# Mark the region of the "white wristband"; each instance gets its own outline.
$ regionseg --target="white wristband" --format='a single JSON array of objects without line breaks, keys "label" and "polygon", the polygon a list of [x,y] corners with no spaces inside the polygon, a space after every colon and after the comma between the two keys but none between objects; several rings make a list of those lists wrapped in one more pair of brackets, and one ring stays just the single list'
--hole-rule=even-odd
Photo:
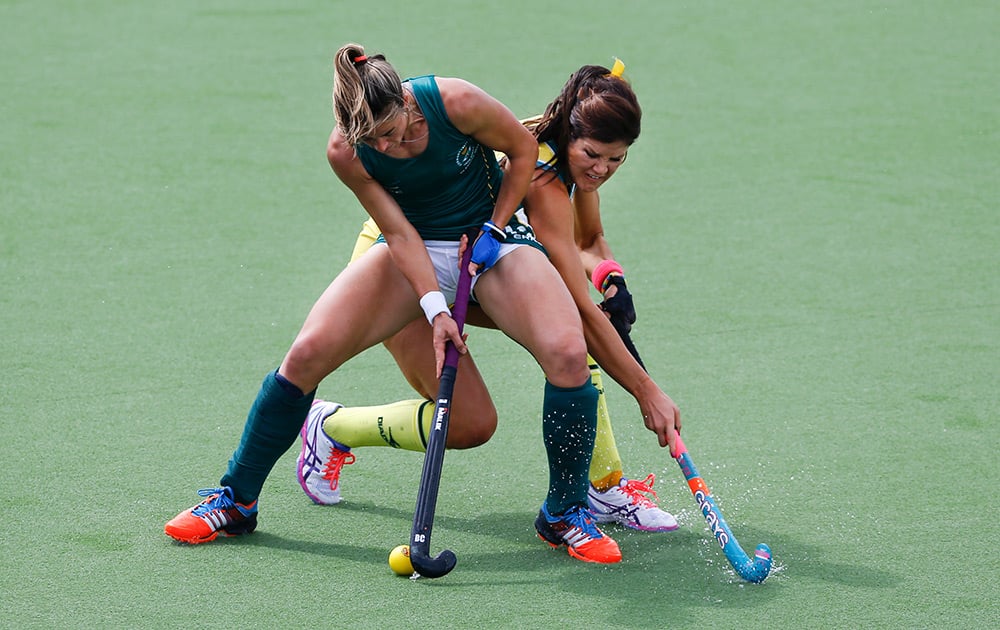
[{"label": "white wristband", "polygon": [[442,312],[447,313],[450,317],[451,313],[446,300],[441,291],[429,291],[420,298],[419,302],[429,323],[433,326],[433,321],[436,316]]}]

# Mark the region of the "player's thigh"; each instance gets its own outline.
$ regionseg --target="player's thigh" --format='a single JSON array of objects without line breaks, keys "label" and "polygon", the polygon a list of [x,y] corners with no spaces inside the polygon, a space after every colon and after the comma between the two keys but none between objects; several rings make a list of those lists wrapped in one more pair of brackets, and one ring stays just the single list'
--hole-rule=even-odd
[{"label": "player's thigh", "polygon": [[485,312],[506,334],[525,347],[536,357],[548,377],[557,379],[563,383],[575,381],[589,374],[586,365],[586,346],[579,312],[559,274],[540,251],[530,247],[522,247],[507,255],[479,279],[476,286],[476,297]]},{"label": "player's thigh", "polygon": [[330,284],[313,306],[296,340],[296,345],[305,345],[304,352],[311,356],[325,357],[332,369],[349,358],[382,341],[398,331],[409,321],[421,314],[416,295],[406,278],[393,262],[386,246],[380,245],[372,249],[344,269]]},{"label": "player's thigh", "polygon": [[[494,433],[497,425],[497,413],[485,383],[470,353],[460,357],[457,370],[447,445],[451,448],[467,448],[485,443]],[[386,341],[385,345],[409,383],[420,396],[434,400],[439,388],[432,342],[432,329],[423,317],[419,317]]]},{"label": "player's thigh", "polygon": [[520,343],[524,344],[537,338],[550,335],[556,331],[576,332],[578,337],[582,339],[582,322],[574,302],[558,273],[542,252],[534,248],[525,246],[510,253],[479,278],[475,288],[475,296],[484,311],[500,329]]}]

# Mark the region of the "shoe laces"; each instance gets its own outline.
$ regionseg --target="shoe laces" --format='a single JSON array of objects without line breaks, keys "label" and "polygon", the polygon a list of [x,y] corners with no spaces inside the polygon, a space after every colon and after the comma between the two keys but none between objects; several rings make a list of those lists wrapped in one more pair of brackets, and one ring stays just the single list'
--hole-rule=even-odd
[{"label": "shoe laces", "polygon": [[233,499],[227,495],[224,488],[205,488],[198,491],[199,496],[208,497],[203,501],[192,509],[192,514],[199,516],[216,511],[223,511],[229,509],[235,505]]},{"label": "shoe laces", "polygon": [[339,484],[339,479],[343,466],[353,464],[356,458],[352,452],[342,450],[334,446],[324,466],[322,473],[322,477],[329,481],[331,491],[336,490]]},{"label": "shoe laces", "polygon": [[621,491],[628,496],[629,496],[633,503],[646,507],[656,506],[645,494],[651,494],[654,499],[658,499],[657,494],[653,488],[655,481],[655,475],[651,473],[643,481],[633,480],[629,480],[621,487]]},{"label": "shoe laces", "polygon": [[599,539],[603,537],[602,532],[598,529],[589,509],[579,505],[571,508],[564,513],[560,518],[566,525],[572,529],[574,528],[585,534],[591,539]]}]

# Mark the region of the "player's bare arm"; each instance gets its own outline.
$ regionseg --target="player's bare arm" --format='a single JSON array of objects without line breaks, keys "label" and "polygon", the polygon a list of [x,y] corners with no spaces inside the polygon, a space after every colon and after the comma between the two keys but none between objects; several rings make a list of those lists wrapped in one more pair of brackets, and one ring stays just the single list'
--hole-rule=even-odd
[{"label": "player's bare arm", "polygon": [[575,238],[588,278],[598,263],[606,259],[614,259],[610,246],[605,237],[600,211],[600,200],[598,191],[582,191],[578,190],[572,200],[575,210]]},{"label": "player's bare arm", "polygon": [[[414,227],[406,218],[398,204],[386,190],[370,176],[358,158],[353,147],[348,145],[335,127],[330,137],[327,149],[328,160],[335,173],[354,194],[365,209],[379,226],[397,266],[407,279],[417,296],[423,296],[430,292],[440,290],[435,272],[423,241]],[[445,342],[451,340],[462,354],[468,351],[453,319],[443,312],[433,319],[434,333],[434,348],[439,372],[444,359]]]},{"label": "player's bare arm", "polygon": [[449,118],[455,127],[491,149],[506,154],[509,162],[497,197],[492,222],[500,227],[507,224],[525,196],[533,174],[538,152],[537,141],[508,108],[481,89],[461,79],[449,78],[438,78],[437,80]]}]

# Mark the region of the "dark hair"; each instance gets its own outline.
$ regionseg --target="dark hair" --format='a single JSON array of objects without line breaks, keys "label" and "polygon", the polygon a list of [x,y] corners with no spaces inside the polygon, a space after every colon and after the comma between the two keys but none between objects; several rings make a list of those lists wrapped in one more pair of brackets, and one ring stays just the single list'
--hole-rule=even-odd
[{"label": "dark hair", "polygon": [[621,77],[612,75],[610,70],[602,66],[585,65],[571,75],[558,97],[547,106],[544,113],[530,127],[539,142],[554,142],[556,148],[553,160],[557,163],[561,175],[568,175],[567,147],[572,141],[581,138],[591,138],[603,143],[623,142],[630,146],[639,137],[641,125],[641,109],[636,96],[629,83]]},{"label": "dark hair", "polygon": [[340,48],[334,58],[335,73],[333,91],[333,109],[339,127],[346,140],[353,145],[358,144],[363,137],[372,135],[377,127],[404,108],[404,99],[401,81],[396,71],[381,54],[366,56],[362,45],[350,43]]}]

